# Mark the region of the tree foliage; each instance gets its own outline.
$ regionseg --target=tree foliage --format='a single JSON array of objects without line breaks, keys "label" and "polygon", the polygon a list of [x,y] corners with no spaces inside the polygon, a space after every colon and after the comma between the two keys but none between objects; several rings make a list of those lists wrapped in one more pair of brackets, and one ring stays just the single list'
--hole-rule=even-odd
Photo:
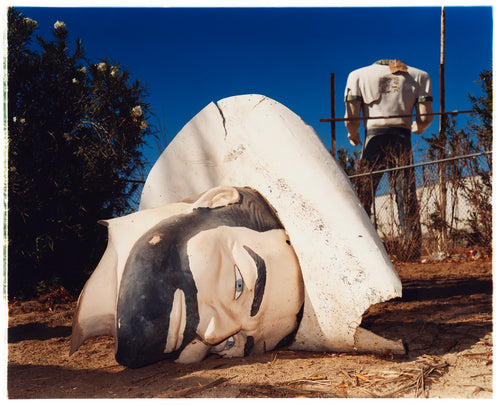
[{"label": "tree foliage", "polygon": [[147,124],[150,114],[150,106],[145,102],[146,90],[138,80],[132,81],[127,70],[118,64],[106,59],[94,64],[88,63],[81,39],[77,40],[72,50],[69,41],[69,33],[64,23],[56,21],[50,41],[36,35],[37,23],[11,7],[8,12],[8,191],[9,295],[32,295],[38,286],[46,286],[56,282],[70,288],[79,288],[95,265],[103,250],[106,238],[106,228],[97,225],[96,221],[124,214],[130,210],[130,196],[138,185],[127,181],[144,167],[140,149],[146,136],[153,133]]},{"label": "tree foliage", "polygon": [[356,151],[351,154],[350,155],[345,148],[341,147],[337,152],[337,159],[340,165],[347,175],[348,176],[355,175],[357,168],[357,163],[361,154],[361,151]]},{"label": "tree foliage", "polygon": [[478,121],[478,123],[471,123],[470,128],[477,138],[477,144],[480,149],[488,151],[492,150],[492,123],[493,101],[493,81],[492,70],[488,70],[480,73],[478,82],[482,89],[483,95],[476,97],[472,95],[468,95],[472,105],[474,114]]},{"label": "tree foliage", "polygon": [[440,157],[446,157],[475,152],[487,152],[492,150],[492,139],[493,135],[492,128],[493,101],[492,70],[480,72],[478,82],[483,94],[479,96],[468,95],[470,101],[472,106],[472,118],[467,124],[467,129],[455,130],[456,121],[453,116],[446,120],[447,124],[444,131],[440,134],[433,134],[429,137],[424,139],[428,144],[427,157],[430,159],[437,159]]},{"label": "tree foliage", "polygon": [[[471,160],[468,166],[468,173],[473,181],[463,186],[463,194],[475,210],[470,213],[467,223],[472,232],[467,237],[471,244],[475,244],[492,249],[492,231],[493,227],[492,208],[492,154],[487,154],[483,163],[478,160]],[[471,152],[477,152],[492,151],[493,141],[493,128],[492,124],[493,110],[493,81],[492,70],[480,72],[479,81],[483,94],[478,97],[468,95],[472,105],[474,120],[468,123],[468,127],[465,133],[468,139],[471,139]]]},{"label": "tree foliage", "polygon": [[[477,245],[491,249],[492,235],[492,157],[489,153],[476,158],[450,161],[446,165],[446,183],[452,189],[450,194],[452,199],[451,205],[452,211],[460,194],[464,197],[472,209],[466,220],[468,231],[454,227],[455,218],[452,212],[450,223],[443,218],[439,205],[436,205],[434,212],[430,215],[429,227],[436,230],[448,230],[450,235],[467,240],[470,245]],[[482,91],[482,96],[469,95],[473,111],[472,116],[464,129],[456,130],[456,120],[452,117],[442,133],[424,139],[428,142],[427,158],[434,159],[459,156],[477,153],[488,153],[492,150],[492,142],[493,138],[492,125],[493,103],[492,70],[480,72],[478,82]]]}]

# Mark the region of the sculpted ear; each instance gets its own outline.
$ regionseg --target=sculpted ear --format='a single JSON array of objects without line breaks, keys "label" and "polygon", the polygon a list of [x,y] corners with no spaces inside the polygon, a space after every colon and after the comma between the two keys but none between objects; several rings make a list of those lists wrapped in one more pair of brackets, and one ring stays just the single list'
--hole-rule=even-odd
[{"label": "sculpted ear", "polygon": [[193,203],[192,207],[193,209],[200,208],[214,208],[221,207],[238,202],[240,199],[240,195],[237,189],[233,187],[225,186],[219,186],[209,190],[205,192]]}]

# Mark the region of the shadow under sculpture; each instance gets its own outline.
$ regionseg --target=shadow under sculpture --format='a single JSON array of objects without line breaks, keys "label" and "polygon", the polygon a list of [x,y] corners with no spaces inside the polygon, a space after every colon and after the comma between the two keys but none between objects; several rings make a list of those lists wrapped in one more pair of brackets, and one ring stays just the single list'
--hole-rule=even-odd
[{"label": "shadow under sculpture", "polygon": [[[135,368],[165,359],[186,363],[202,361],[210,352],[229,357],[261,353],[285,346],[293,349],[341,351],[347,350],[404,353],[403,343],[385,339],[359,327],[361,316],[354,318],[346,311],[331,307],[332,300],[344,300],[347,309],[355,307],[357,298],[351,292],[358,285],[360,298],[367,289],[373,302],[377,286],[363,286],[369,279],[359,271],[363,259],[352,258],[356,248],[349,249],[347,268],[354,271],[354,283],[340,275],[348,288],[328,283],[333,277],[328,270],[324,271],[324,288],[318,290],[314,276],[305,258],[304,249],[314,252],[317,245],[315,241],[305,244],[299,237],[291,238],[288,228],[301,221],[282,223],[281,212],[286,217],[286,210],[277,202],[277,207],[271,201],[279,190],[264,187],[264,196],[249,176],[247,185],[240,187],[218,185],[203,191],[195,197],[154,207],[142,207],[137,213],[101,222],[108,227],[108,246],[99,264],[81,293],[74,319],[71,347],[71,353],[77,350],[87,337],[109,334],[115,338],[115,357],[120,364]],[[360,215],[363,227],[368,227],[369,238],[374,238],[361,206],[356,202],[354,220]],[[379,241],[375,241],[376,249],[367,252],[373,256],[381,255]],[[389,267],[389,276],[395,281],[396,297],[399,279],[394,279],[395,272]],[[254,96],[244,100],[243,107],[249,102],[255,107]],[[259,104],[270,99],[259,96]],[[250,143],[242,148],[246,151],[252,150]],[[324,307],[313,304],[319,298]],[[353,192],[346,197],[357,201]],[[211,181],[218,183],[217,176],[211,176]],[[344,321],[345,317],[353,319],[349,324]],[[347,290],[352,299],[345,300]],[[359,239],[366,236],[357,231]],[[235,102],[241,108],[241,98]],[[385,269],[380,272],[383,281]]]}]

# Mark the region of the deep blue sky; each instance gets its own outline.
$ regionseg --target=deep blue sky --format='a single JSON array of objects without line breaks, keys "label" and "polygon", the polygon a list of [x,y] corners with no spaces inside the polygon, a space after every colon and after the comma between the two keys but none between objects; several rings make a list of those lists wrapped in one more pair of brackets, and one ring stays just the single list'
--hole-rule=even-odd
[{"label": "deep blue sky", "polygon": [[[326,146],[330,148],[330,125],[318,120],[330,117],[330,72],[335,73],[336,117],[344,115],[343,93],[348,72],[383,58],[399,58],[408,64],[429,72],[433,81],[434,110],[439,111],[439,82],[441,7],[320,8],[83,8],[17,8],[40,25],[37,33],[47,39],[57,20],[65,22],[73,40],[81,37],[88,57],[93,64],[104,58],[110,58],[128,68],[132,76],[148,86],[148,98],[169,142],[188,121],[210,102],[238,94],[257,93],[273,98],[288,107],[314,128]],[[468,94],[481,95],[476,81],[481,70],[492,69],[493,16],[491,7],[451,7],[446,7],[446,110],[470,110]],[[351,152],[360,149],[349,146],[344,123],[337,123],[337,148],[344,147]],[[152,165],[161,152],[151,139],[146,156]],[[438,132],[438,117],[424,135]]]}]

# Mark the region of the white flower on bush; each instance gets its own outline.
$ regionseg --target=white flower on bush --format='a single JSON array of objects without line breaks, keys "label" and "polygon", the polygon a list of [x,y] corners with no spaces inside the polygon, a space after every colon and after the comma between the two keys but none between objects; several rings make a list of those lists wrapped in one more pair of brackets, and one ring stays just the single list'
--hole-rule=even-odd
[{"label": "white flower on bush", "polygon": [[61,29],[65,29],[66,27],[65,23],[60,21],[56,21],[54,25],[54,29],[56,30]]},{"label": "white flower on bush", "polygon": [[37,21],[34,20],[30,18],[26,17],[23,20],[26,24],[34,26],[38,26],[38,25]]},{"label": "white flower on bush", "polygon": [[102,72],[103,71],[106,69],[106,63],[104,62],[102,62],[97,65],[98,70]]},{"label": "white flower on bush", "polygon": [[131,113],[132,117],[137,118],[141,117],[143,113],[141,106],[136,106],[132,108]]},{"label": "white flower on bush", "polygon": [[117,66],[112,66],[110,75],[114,77],[117,74],[119,70]]},{"label": "white flower on bush", "polygon": [[79,71],[80,72],[86,74],[87,72],[86,67],[84,66],[80,68]]},{"label": "white flower on bush", "polygon": [[144,121],[141,121],[140,125],[140,129],[143,130],[145,130],[148,126],[147,122],[143,120]]}]

